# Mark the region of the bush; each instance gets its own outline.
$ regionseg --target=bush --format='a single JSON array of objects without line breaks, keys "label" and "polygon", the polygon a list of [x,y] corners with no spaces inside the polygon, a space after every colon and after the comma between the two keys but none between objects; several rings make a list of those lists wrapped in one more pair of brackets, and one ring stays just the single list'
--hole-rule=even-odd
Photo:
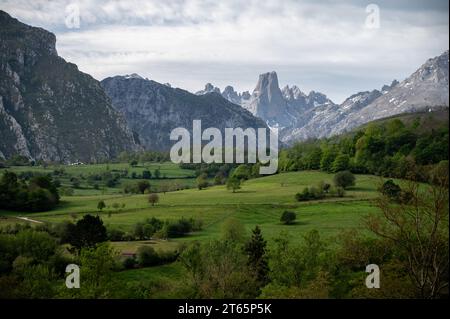
[{"label": "bush", "polygon": [[109,229],[108,228],[107,233],[108,240],[113,241],[123,241],[124,239],[125,234],[122,230],[116,229]]},{"label": "bush", "polygon": [[293,223],[296,219],[296,213],[291,211],[284,211],[281,216],[280,221],[284,223],[285,225],[289,225]]},{"label": "bush", "polygon": [[336,187],[336,196],[339,197],[344,197],[345,195],[345,191],[343,187]]},{"label": "bush", "polygon": [[159,202],[159,198],[158,194],[154,193],[150,193],[152,194],[149,194],[148,198],[148,202],[153,206],[157,203]]},{"label": "bush", "polygon": [[336,187],[341,187],[345,189],[351,186],[354,186],[355,184],[355,177],[351,172],[347,171],[343,171],[335,174],[334,179],[334,183]]},{"label": "bush", "polygon": [[233,193],[237,192],[235,191],[241,188],[241,183],[240,179],[235,176],[231,176],[233,177],[228,178],[227,183],[227,189],[231,189]]},{"label": "bush", "polygon": [[28,184],[24,179],[21,179],[14,173],[6,171],[3,175],[0,181],[0,209],[6,209],[24,211],[45,211],[54,208],[59,202],[59,195],[50,175],[40,176],[33,176]]},{"label": "bush", "polygon": [[296,200],[299,201],[308,201],[310,198],[309,188],[305,187],[301,193],[297,193],[295,196]]},{"label": "bush", "polygon": [[78,250],[85,247],[93,247],[100,243],[107,241],[107,232],[102,220],[101,220],[99,216],[93,216],[88,214],[81,219],[73,226],[69,228],[69,243]]},{"label": "bush", "polygon": [[136,263],[137,263],[135,258],[133,257],[126,257],[128,258],[124,259],[123,263],[123,267],[126,269],[131,269],[135,267]]},{"label": "bush", "polygon": [[100,200],[97,205],[97,209],[100,211],[102,211],[102,209],[106,207],[106,205],[104,201],[102,200]]},{"label": "bush", "polygon": [[207,176],[206,174],[202,174],[197,177],[196,181],[198,189],[201,190],[209,186],[209,184],[207,180]]},{"label": "bush", "polygon": [[393,180],[388,180],[383,184],[379,190],[383,195],[388,197],[389,199],[397,201],[401,198],[400,197],[402,191],[399,185],[395,184]]},{"label": "bush", "polygon": [[142,173],[142,178],[145,179],[151,179],[152,175],[150,171],[148,170],[144,170]]},{"label": "bush", "polygon": [[146,181],[141,181],[137,183],[137,187],[140,193],[143,194],[149,189],[150,189],[150,183]]},{"label": "bush", "polygon": [[153,247],[146,246],[142,246],[138,248],[137,253],[138,259],[138,263],[141,267],[145,267],[157,265],[160,261],[159,257],[157,253]]}]

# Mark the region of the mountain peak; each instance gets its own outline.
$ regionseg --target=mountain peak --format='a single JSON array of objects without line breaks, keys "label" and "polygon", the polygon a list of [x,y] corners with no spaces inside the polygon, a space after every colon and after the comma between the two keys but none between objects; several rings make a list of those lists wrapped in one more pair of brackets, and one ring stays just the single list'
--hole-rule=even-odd
[{"label": "mountain peak", "polygon": [[210,83],[207,83],[204,88],[204,89],[195,93],[197,95],[203,95],[209,93],[216,93],[220,94],[220,90],[219,88],[214,86]]},{"label": "mountain peak", "polygon": [[122,76],[126,79],[140,79],[142,80],[145,79],[136,73],[131,73],[133,74],[129,74]]}]

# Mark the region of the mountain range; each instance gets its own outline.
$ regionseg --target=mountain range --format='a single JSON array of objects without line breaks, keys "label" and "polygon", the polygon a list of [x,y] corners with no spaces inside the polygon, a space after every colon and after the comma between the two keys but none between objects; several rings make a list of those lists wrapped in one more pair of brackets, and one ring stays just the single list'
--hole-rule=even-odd
[{"label": "mountain range", "polygon": [[227,127],[257,128],[262,127],[278,128],[280,141],[286,144],[303,139],[326,137],[344,132],[374,120],[398,114],[449,107],[448,90],[449,51],[429,60],[410,76],[401,82],[395,81],[378,89],[353,94],[341,104],[334,103],[325,94],[313,91],[305,94],[297,85],[280,88],[276,71],[261,74],[252,93],[246,91],[238,94],[231,85],[222,90],[209,83],[200,91],[194,94],[185,90],[144,78],[136,74],[109,77],[99,82],[59,56],[55,48],[56,36],[44,29],[27,26],[0,10],[0,159],[19,154],[34,160],[52,161],[65,163],[76,161],[93,162],[116,157],[121,151],[132,152],[144,149],[167,151],[173,143],[169,138],[171,130],[178,127],[191,128],[193,120],[200,119],[204,128],[216,127],[222,130]]},{"label": "mountain range", "polygon": [[143,78],[136,74],[124,76],[116,76],[104,79],[100,83],[111,98],[113,106],[124,115],[131,129],[137,133],[142,144],[145,148],[155,150],[168,150],[174,142],[170,140],[170,134],[173,128],[182,127],[191,131],[193,120],[202,120],[202,128],[214,127],[220,129],[223,133],[225,128],[240,127],[244,129],[249,127],[256,128],[267,128],[266,123],[238,105],[232,103],[225,99],[219,94],[213,92],[200,95],[196,95],[178,88],[173,88],[167,85]]},{"label": "mountain range", "polygon": [[288,143],[293,141],[314,138],[327,137],[345,132],[368,122],[398,114],[429,110],[449,106],[449,52],[447,51],[442,54],[425,62],[421,67],[410,76],[401,82],[395,80],[389,85],[385,85],[380,89],[356,93],[349,97],[341,104],[337,104],[332,101],[323,93],[312,91],[306,94],[296,86],[286,86],[280,89],[276,72],[265,73],[260,75],[252,95],[247,92],[238,93],[230,86],[220,93],[220,89],[208,83],[203,90],[196,93],[200,95],[213,91],[220,94],[231,102],[237,103],[265,121],[269,126],[279,128],[281,141]]}]

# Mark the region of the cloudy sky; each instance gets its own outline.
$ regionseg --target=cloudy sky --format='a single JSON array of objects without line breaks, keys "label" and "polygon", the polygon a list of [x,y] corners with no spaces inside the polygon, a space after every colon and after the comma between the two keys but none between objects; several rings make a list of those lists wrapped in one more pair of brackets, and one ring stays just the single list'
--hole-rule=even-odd
[{"label": "cloudy sky", "polygon": [[[440,54],[449,48],[449,0],[392,0],[352,1],[248,0],[244,1],[230,0],[221,1],[199,0],[130,0],[54,1],[32,0],[0,0],[0,8],[25,23],[45,28],[57,34],[57,51],[65,59],[78,65],[80,69],[100,80],[108,76],[136,73],[153,80],[194,91],[201,90],[207,81],[223,89],[227,85],[232,85],[239,91],[254,90],[259,73],[277,70],[280,86],[297,84],[305,93],[311,90],[323,92],[336,102],[341,102],[350,95],[359,91],[378,88],[394,79],[402,80],[414,71],[429,58]],[[78,28],[76,16],[78,8],[80,16]]]}]

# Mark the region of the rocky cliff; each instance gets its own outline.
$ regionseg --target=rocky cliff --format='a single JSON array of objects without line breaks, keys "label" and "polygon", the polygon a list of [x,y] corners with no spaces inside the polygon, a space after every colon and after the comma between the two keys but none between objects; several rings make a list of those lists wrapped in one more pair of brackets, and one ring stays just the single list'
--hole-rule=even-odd
[{"label": "rocky cliff", "polygon": [[208,92],[196,95],[184,90],[167,86],[160,83],[134,75],[132,76],[118,76],[107,78],[100,82],[112,100],[113,106],[124,115],[131,129],[138,133],[143,146],[148,149],[167,150],[175,143],[170,140],[170,133],[174,128],[181,127],[191,130],[193,120],[202,120],[202,128],[215,127],[219,129],[240,127],[244,129],[249,127],[258,128],[267,127],[263,121],[241,107],[226,100],[219,94],[214,92]]},{"label": "rocky cliff", "polygon": [[79,71],[76,65],[67,62],[58,55],[55,47],[56,39],[54,35],[46,30],[25,25],[0,10],[0,129],[1,137],[0,144],[0,157],[6,158],[16,154],[23,155],[35,160],[66,162],[81,161],[90,162],[113,157],[122,151],[129,151],[137,149],[132,133],[128,128],[124,119],[112,106],[100,83],[88,75]]}]

